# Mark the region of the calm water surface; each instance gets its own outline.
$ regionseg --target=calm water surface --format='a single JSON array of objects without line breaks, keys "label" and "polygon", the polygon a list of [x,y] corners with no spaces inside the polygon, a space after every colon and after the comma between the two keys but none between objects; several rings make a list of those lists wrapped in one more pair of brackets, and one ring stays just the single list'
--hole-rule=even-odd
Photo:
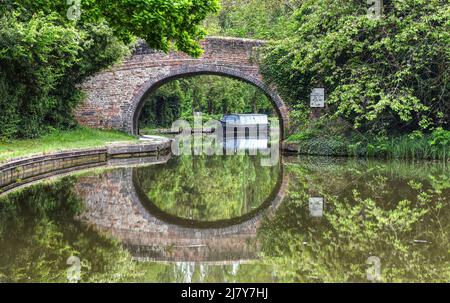
[{"label": "calm water surface", "polygon": [[81,259],[81,281],[210,282],[305,282],[398,281],[450,281],[450,169],[445,163],[384,161],[299,157],[284,157],[278,166],[263,167],[258,156],[172,157],[167,163],[142,167],[126,167],[92,171],[34,185],[0,198],[0,281],[47,282],[67,281],[67,259],[72,255]]}]

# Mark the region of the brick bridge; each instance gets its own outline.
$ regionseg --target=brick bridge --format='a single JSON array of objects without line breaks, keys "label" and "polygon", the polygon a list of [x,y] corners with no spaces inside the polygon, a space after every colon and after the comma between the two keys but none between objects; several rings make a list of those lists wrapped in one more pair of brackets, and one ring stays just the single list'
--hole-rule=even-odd
[{"label": "brick bridge", "polygon": [[121,64],[103,72],[96,74],[80,86],[87,94],[87,100],[77,108],[75,115],[80,124],[96,128],[118,129],[133,134],[138,134],[138,121],[146,96],[165,83],[178,78],[193,75],[206,74],[221,75],[239,79],[245,81],[258,87],[265,92],[273,104],[278,114],[282,133],[281,139],[288,125],[288,109],[274,88],[267,85],[262,78],[258,65],[258,48],[265,44],[265,41],[233,38],[210,37],[201,42],[205,54],[199,59],[192,58],[183,53],[173,52],[167,54],[149,49],[145,44],[138,45],[131,56]]}]

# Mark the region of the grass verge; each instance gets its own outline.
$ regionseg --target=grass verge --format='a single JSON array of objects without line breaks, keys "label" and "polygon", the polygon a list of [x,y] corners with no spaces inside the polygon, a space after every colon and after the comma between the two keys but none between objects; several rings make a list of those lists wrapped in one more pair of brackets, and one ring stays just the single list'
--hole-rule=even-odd
[{"label": "grass verge", "polygon": [[299,133],[292,136],[286,140],[290,143],[297,143],[299,154],[329,156],[345,156],[373,158],[396,159],[413,159],[450,160],[450,144],[445,141],[436,141],[436,137],[431,134],[418,137],[409,135],[385,138],[373,137],[368,136],[363,139],[359,138],[342,136],[323,136],[317,135],[309,136]]},{"label": "grass verge", "polygon": [[118,131],[90,129],[88,128],[80,127],[73,130],[61,131],[57,130],[49,134],[39,138],[33,139],[16,140],[4,141],[0,141],[0,164],[14,158],[29,156],[59,151],[74,149],[80,149],[104,147],[113,142],[131,141],[135,141],[138,139],[130,135]]}]

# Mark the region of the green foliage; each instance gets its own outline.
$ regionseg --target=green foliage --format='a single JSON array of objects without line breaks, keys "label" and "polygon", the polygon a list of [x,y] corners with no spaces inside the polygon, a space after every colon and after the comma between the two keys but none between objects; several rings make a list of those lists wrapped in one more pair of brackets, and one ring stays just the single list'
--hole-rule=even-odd
[{"label": "green foliage", "polygon": [[366,137],[364,141],[354,140],[349,143],[349,148],[352,148],[353,152],[349,150],[349,154],[352,155],[370,157],[392,158],[413,159],[430,159],[447,160],[450,156],[450,151],[447,146],[438,144],[431,144],[434,140],[432,135],[425,135],[420,138],[416,138],[406,135],[388,138],[386,137]]},{"label": "green foliage", "polygon": [[16,1],[5,0],[0,7],[0,113],[0,139],[37,137],[55,128],[62,129],[72,128],[75,124],[72,113],[84,96],[77,87],[83,80],[95,73],[117,62],[129,52],[129,44],[138,37],[145,39],[151,47],[164,50],[177,49],[199,57],[201,50],[198,41],[204,34],[200,24],[208,13],[216,11],[218,7],[217,0],[174,1],[170,0],[97,1],[89,0],[81,0],[82,18],[74,22],[68,19],[67,14],[69,7],[65,1],[27,0]]},{"label": "green foliage", "polygon": [[129,0],[112,1],[102,0],[87,0],[83,5],[83,10],[88,20],[95,19],[105,19],[119,37],[127,38],[131,36],[144,38],[150,47],[167,51],[172,48],[182,51],[194,56],[199,56],[202,52],[197,40],[203,37],[205,33],[201,26],[201,22],[206,18],[208,14],[216,12],[219,7],[217,0]]},{"label": "green foliage", "polygon": [[72,111],[84,97],[76,86],[85,78],[115,62],[127,52],[125,46],[112,35],[112,31],[103,23],[87,26],[83,29],[62,24],[59,16],[54,13],[47,15],[40,13],[31,16],[27,21],[20,21],[24,16],[7,14],[0,17],[0,109],[2,113],[0,133],[0,138],[23,137],[37,137],[55,128],[63,129],[74,126]]},{"label": "green foliage", "polygon": [[305,125],[309,124],[309,115],[310,113],[308,107],[303,104],[296,104],[291,107],[291,110],[289,114],[290,132],[292,133],[300,129]]},{"label": "green foliage", "polygon": [[290,118],[293,119],[297,118],[297,123],[294,127],[297,131],[292,134],[288,139],[288,141],[299,142],[304,141],[318,137],[323,138],[335,138],[343,136],[351,131],[349,124],[345,121],[341,119],[331,119],[326,115],[316,120],[309,120],[309,112],[303,107],[297,106],[295,110],[291,113]]},{"label": "green foliage", "polygon": [[258,88],[242,81],[220,76],[204,75],[206,76],[195,76],[172,81],[152,92],[147,99],[140,117],[140,127],[170,127],[172,122],[180,118],[192,122],[194,112],[203,112],[205,121],[211,118],[216,119],[220,119],[223,114],[232,113],[261,113],[272,114],[274,110],[272,105],[267,96]]},{"label": "green foliage", "polygon": [[287,37],[292,33],[294,29],[292,21],[294,9],[300,5],[302,0],[221,0],[221,9],[219,14],[211,16],[205,20],[205,25],[210,35],[227,36],[262,39],[275,39]]},{"label": "green foliage", "polygon": [[363,129],[385,129],[394,131],[400,129],[404,132],[409,130],[439,126],[448,127],[450,119],[449,92],[450,33],[449,28],[450,7],[448,1],[430,0],[394,0],[385,2],[384,17],[374,20],[367,15],[367,5],[365,1],[327,0],[307,0],[302,3],[295,13],[295,33],[286,38],[272,43],[263,56],[263,74],[277,85],[283,96],[293,104],[307,104],[312,87],[322,86],[326,87],[330,114],[348,119],[354,126]]},{"label": "green foliage", "polygon": [[337,134],[329,134],[322,131],[311,129],[306,129],[292,135],[288,139],[289,142],[293,142],[298,144],[298,152],[301,154],[315,155],[338,156],[371,157],[391,159],[395,158],[402,159],[422,159],[445,160],[450,159],[450,150],[447,142],[448,138],[440,135],[424,135],[420,138],[414,137],[407,135],[391,137],[365,135],[355,132],[348,136],[344,136]]},{"label": "green foliage", "polygon": [[304,132],[295,133],[288,137],[287,141],[290,142],[299,142],[306,141],[314,137],[314,135],[312,131],[309,130]]},{"label": "green foliage", "polygon": [[14,1],[6,0],[0,9],[0,15],[12,8],[22,13],[26,19],[35,14],[40,12],[46,15],[57,13],[60,17],[60,22],[65,24],[70,23],[78,23],[86,25],[92,25],[104,22],[113,30],[114,36],[119,38],[128,45],[136,37],[145,39],[150,47],[167,51],[173,47],[194,56],[200,55],[202,51],[197,41],[205,35],[201,23],[208,14],[216,12],[219,7],[217,0],[120,0],[116,1],[98,0],[81,0],[81,17],[79,21],[70,21],[67,17],[68,6],[65,1],[27,0]]},{"label": "green foliage", "polygon": [[[35,136],[47,130],[50,123],[45,123],[47,119],[53,119],[64,120],[65,117],[50,117],[63,103],[54,93],[60,85],[65,73],[76,63],[78,53],[81,49],[80,44],[81,38],[75,29],[54,24],[57,19],[54,15],[46,16],[40,14],[34,16],[27,22],[20,22],[16,16],[6,16],[0,17],[0,86],[1,90],[0,109],[2,113],[2,126],[0,130],[0,137],[27,136]],[[73,93],[64,95],[64,108],[70,112],[78,95]]]},{"label": "green foliage", "polygon": [[345,141],[340,137],[332,138],[334,137],[313,137],[315,138],[310,138],[306,140],[301,141],[299,148],[299,152],[302,154],[314,155],[327,156],[345,156],[348,154],[347,149],[347,145]]},{"label": "green foliage", "polygon": [[439,129],[434,130],[432,134],[431,135],[431,139],[428,143],[432,146],[440,147],[445,149],[449,149],[450,147],[450,131],[447,131],[441,128],[437,128]]}]

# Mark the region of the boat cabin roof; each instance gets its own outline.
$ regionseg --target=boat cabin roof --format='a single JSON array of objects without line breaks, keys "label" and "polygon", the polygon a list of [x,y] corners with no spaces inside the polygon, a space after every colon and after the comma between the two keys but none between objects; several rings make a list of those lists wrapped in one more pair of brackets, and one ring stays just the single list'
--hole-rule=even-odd
[{"label": "boat cabin roof", "polygon": [[231,114],[223,116],[223,120],[225,122],[229,122],[241,124],[268,124],[268,116],[264,114]]}]

